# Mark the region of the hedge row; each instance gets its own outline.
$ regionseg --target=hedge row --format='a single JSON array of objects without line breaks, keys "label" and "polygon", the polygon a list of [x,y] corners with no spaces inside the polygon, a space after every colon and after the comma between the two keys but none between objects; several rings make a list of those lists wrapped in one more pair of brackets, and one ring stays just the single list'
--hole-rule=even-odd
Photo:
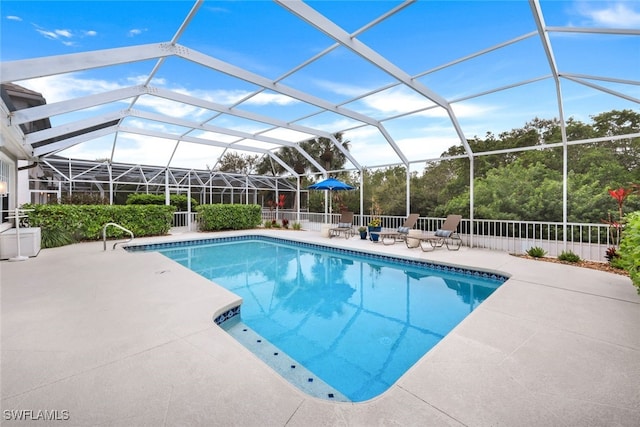
[{"label": "hedge row", "polygon": [[[127,196],[126,205],[166,205],[166,195],[144,194],[131,194]],[[172,194],[170,197],[170,205],[175,206],[178,211],[187,211],[188,199],[186,195],[180,195]],[[195,198],[191,198],[191,204],[192,210],[199,204]]]},{"label": "hedge row", "polygon": [[[106,223],[113,222],[132,231],[135,237],[166,235],[171,227],[175,206],[141,205],[50,205],[24,205],[24,209],[33,209],[32,213],[27,211],[29,225],[33,227],[41,227],[42,242],[40,247],[45,248],[55,247],[86,240],[98,240],[102,238],[102,229]],[[129,235],[114,227],[107,227],[107,238],[120,238]]]},{"label": "hedge row", "polygon": [[261,206],[256,204],[211,204],[207,205],[201,205],[197,207],[200,229],[204,231],[235,230],[254,228],[261,224]]},{"label": "hedge row", "polygon": [[625,227],[622,236],[619,253],[622,261],[622,266],[630,273],[630,277],[633,283],[638,289],[640,295],[640,211],[636,211],[625,216]]}]

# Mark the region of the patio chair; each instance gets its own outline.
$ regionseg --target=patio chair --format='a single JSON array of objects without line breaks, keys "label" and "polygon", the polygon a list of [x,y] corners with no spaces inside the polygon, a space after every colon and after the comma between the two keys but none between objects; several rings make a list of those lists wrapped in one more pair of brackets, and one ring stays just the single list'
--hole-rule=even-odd
[{"label": "patio chair", "polygon": [[398,241],[406,241],[410,229],[414,227],[419,217],[419,213],[413,213],[408,216],[403,225],[399,227],[393,231],[383,231],[379,233],[379,238],[385,245],[389,245],[394,244]]},{"label": "patio chair", "polygon": [[350,238],[356,234],[353,225],[353,221],[354,213],[350,211],[343,211],[339,220],[337,227],[331,228],[329,230],[329,236],[330,238],[342,235],[346,238]]},{"label": "patio chair", "polygon": [[419,241],[419,245],[423,252],[431,251],[442,246],[446,246],[448,250],[459,250],[462,244],[462,240],[457,232],[457,228],[462,218],[462,215],[448,215],[443,224],[433,233],[427,236],[416,237]]}]

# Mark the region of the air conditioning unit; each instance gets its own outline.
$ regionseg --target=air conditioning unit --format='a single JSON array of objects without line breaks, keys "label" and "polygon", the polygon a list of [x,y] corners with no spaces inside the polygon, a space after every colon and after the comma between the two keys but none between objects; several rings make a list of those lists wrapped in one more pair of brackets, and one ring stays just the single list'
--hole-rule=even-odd
[{"label": "air conditioning unit", "polygon": [[[20,256],[33,257],[37,256],[41,247],[41,227],[31,227],[23,228],[21,227],[19,231],[20,241]],[[16,228],[12,228],[0,233],[0,259],[4,260],[16,257],[18,256],[17,239]]]}]

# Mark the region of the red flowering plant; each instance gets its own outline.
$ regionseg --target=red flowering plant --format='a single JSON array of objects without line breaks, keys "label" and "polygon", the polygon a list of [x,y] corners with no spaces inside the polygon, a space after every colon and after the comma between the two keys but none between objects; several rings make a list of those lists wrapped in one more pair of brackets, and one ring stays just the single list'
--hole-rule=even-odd
[{"label": "red flowering plant", "polygon": [[608,189],[609,194],[616,200],[618,207],[619,220],[613,220],[610,213],[608,220],[602,220],[603,223],[609,224],[609,233],[611,240],[614,244],[614,246],[607,249],[605,256],[610,263],[618,257],[617,248],[620,242],[624,219],[623,206],[625,200],[629,195],[633,193],[633,188],[626,189],[626,188],[621,187],[617,189]]},{"label": "red flowering plant", "polygon": [[276,213],[274,213],[274,209],[279,208],[283,208],[285,204],[285,201],[286,197],[284,194],[280,194],[277,201],[273,199],[268,199],[267,204],[269,207],[273,218],[272,222],[275,224],[277,219],[276,217]]},{"label": "red flowering plant", "polygon": [[623,217],[623,206],[624,202],[628,195],[632,193],[632,189],[626,189],[622,187],[616,190],[610,189],[608,191],[611,196],[616,199],[618,205],[619,215],[621,221]]}]

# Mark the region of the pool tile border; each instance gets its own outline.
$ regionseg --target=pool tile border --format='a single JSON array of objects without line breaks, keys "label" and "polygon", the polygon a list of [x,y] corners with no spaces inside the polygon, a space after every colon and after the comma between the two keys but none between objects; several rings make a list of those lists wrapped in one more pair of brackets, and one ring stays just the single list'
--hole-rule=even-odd
[{"label": "pool tile border", "polygon": [[279,238],[268,236],[247,234],[249,235],[232,236],[190,240],[124,246],[124,249],[130,252],[137,252],[158,250],[162,249],[179,247],[240,241],[254,240],[285,244],[293,244],[297,246],[319,250],[330,251],[353,256],[358,256],[392,262],[398,263],[409,266],[427,268],[438,271],[455,273],[492,280],[502,283],[506,281],[509,277],[498,273],[481,271],[472,269],[435,263],[430,261],[409,259],[389,255],[379,254],[344,248],[323,245],[319,244]]},{"label": "pool tile border", "polygon": [[240,315],[241,310],[241,306],[239,305],[238,305],[222,313],[214,318],[214,322],[216,325],[220,325],[225,322]]}]

